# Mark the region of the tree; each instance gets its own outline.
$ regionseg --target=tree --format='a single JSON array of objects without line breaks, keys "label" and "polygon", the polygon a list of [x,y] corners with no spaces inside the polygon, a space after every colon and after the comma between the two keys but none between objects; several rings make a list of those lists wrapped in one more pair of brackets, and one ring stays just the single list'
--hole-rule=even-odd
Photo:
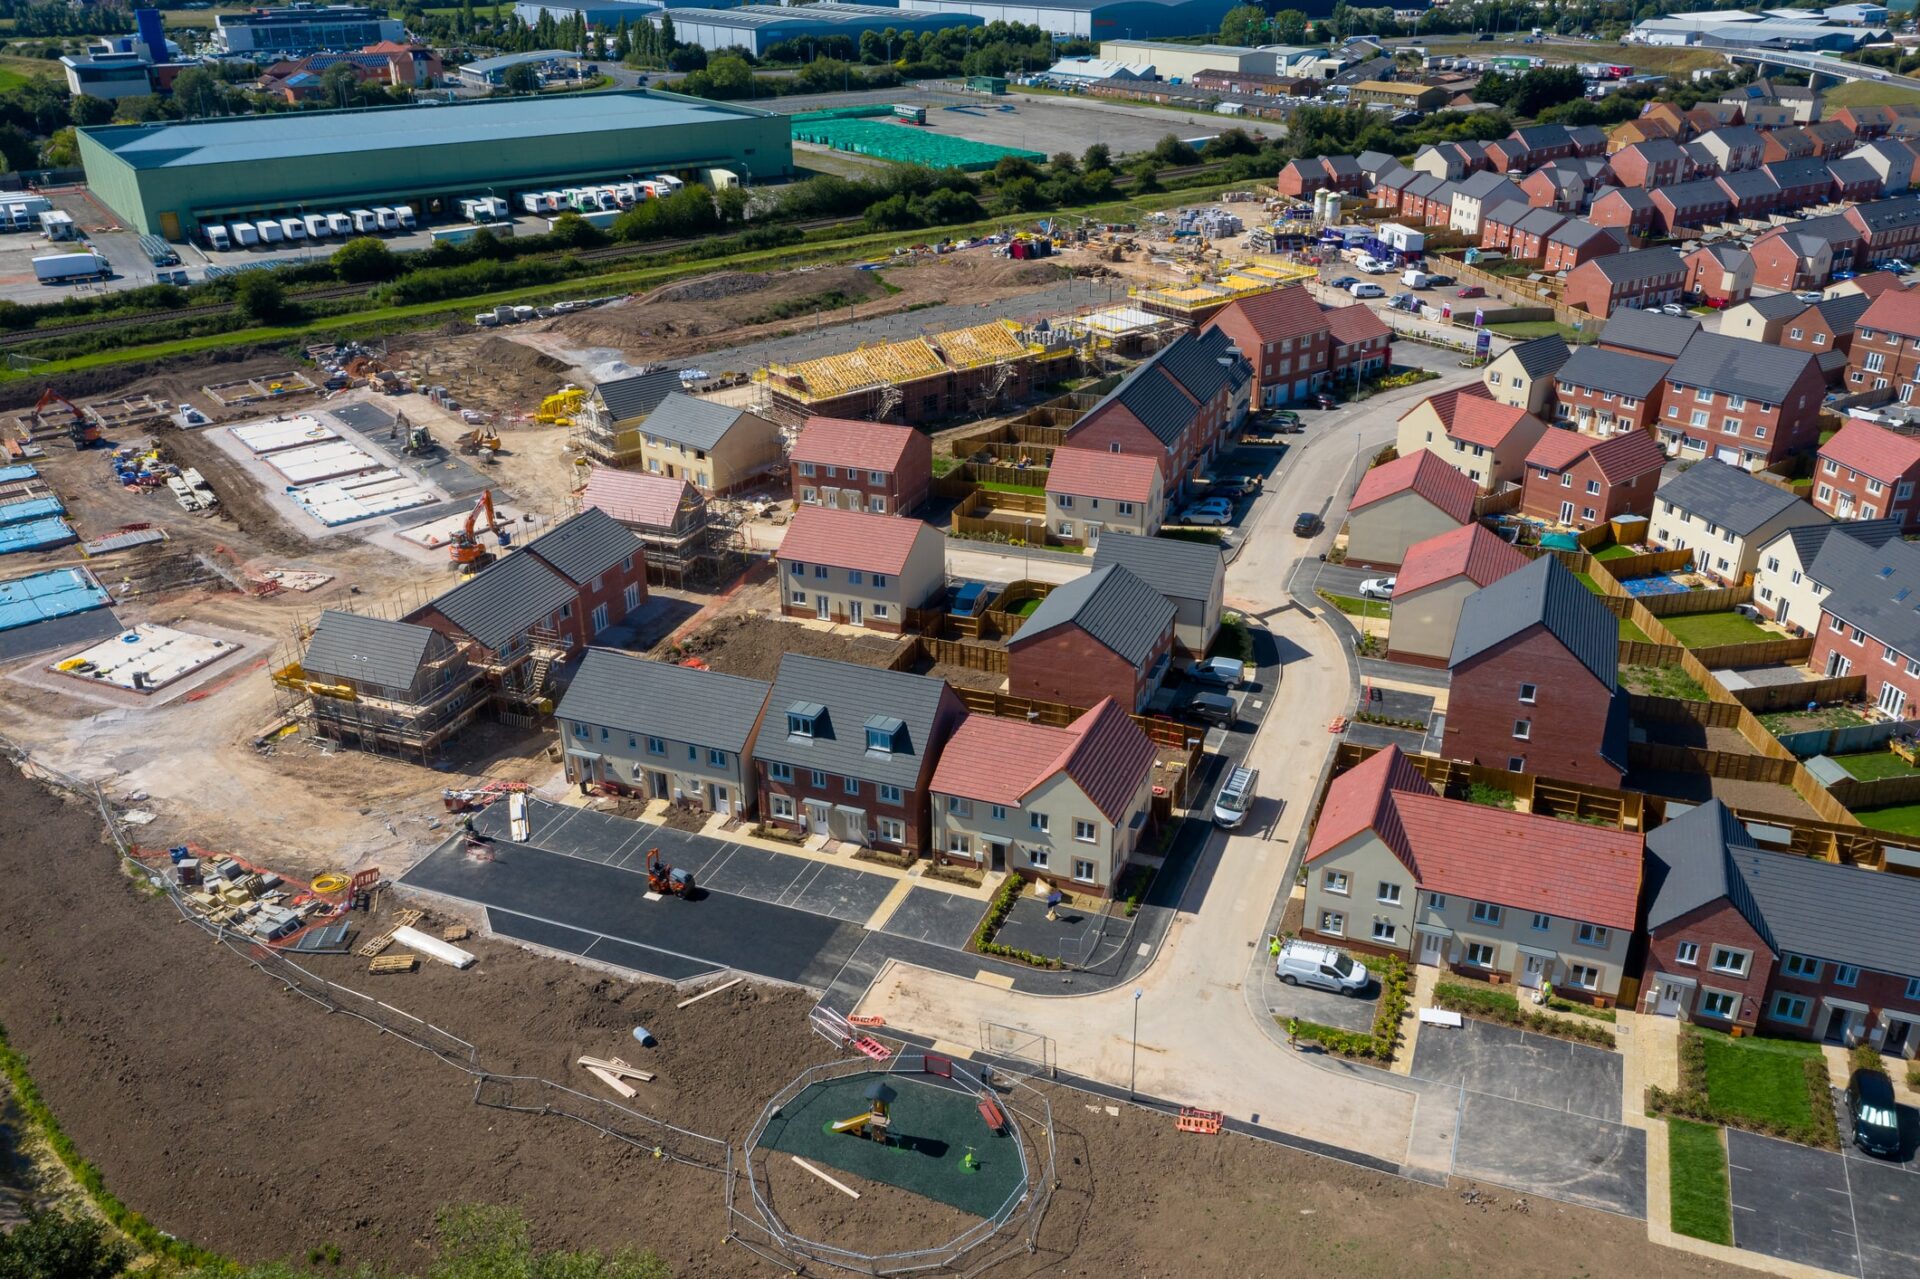
[{"label": "tree", "polygon": [[1082,168],[1087,171],[1104,170],[1112,170],[1113,162],[1110,148],[1105,143],[1095,143],[1086,148],[1081,157]]},{"label": "tree", "polygon": [[1243,4],[1229,10],[1222,18],[1220,28],[1220,43],[1231,45],[1251,45],[1255,43],[1268,22],[1266,11],[1257,5]]},{"label": "tree", "polygon": [[90,1218],[68,1217],[55,1211],[35,1214],[8,1233],[0,1234],[0,1279],[112,1279],[124,1272],[132,1253],[124,1244],[108,1238],[101,1222]]},{"label": "tree", "polygon": [[738,98],[751,96],[754,90],[753,75],[751,68],[743,58],[733,54],[722,54],[709,58],[705,68],[705,73],[711,83],[714,96],[720,98]]},{"label": "tree", "polygon": [[69,117],[74,125],[85,127],[106,124],[113,118],[114,108],[112,102],[85,94],[73,96],[68,108]]},{"label": "tree", "polygon": [[53,133],[42,150],[42,157],[46,165],[53,168],[71,168],[80,164],[74,127],[67,127]]},{"label": "tree", "polygon": [[184,117],[191,118],[215,114],[224,103],[224,91],[218,78],[206,68],[195,66],[182,71],[174,80],[172,95],[173,101]]},{"label": "tree", "polygon": [[[509,67],[503,74],[503,86],[509,93],[536,93],[540,87],[538,74],[532,64],[523,63]],[[547,12],[542,10],[542,20],[549,18]]]},{"label": "tree", "polygon": [[321,75],[322,96],[334,106],[344,108],[354,105],[359,92],[359,82],[351,65],[343,61],[329,66]]},{"label": "tree", "polygon": [[282,317],[286,309],[285,291],[279,279],[269,271],[251,270],[241,274],[234,280],[233,293],[235,302],[242,315],[258,323],[269,323]]},{"label": "tree", "polygon": [[1272,35],[1277,43],[1288,45],[1297,45],[1307,42],[1307,15],[1301,11],[1286,8],[1274,14],[1272,21]]},{"label": "tree", "polygon": [[355,283],[369,283],[390,280],[398,274],[399,264],[397,258],[383,241],[372,237],[361,237],[350,240],[334,252],[330,260],[334,272],[343,281]]}]

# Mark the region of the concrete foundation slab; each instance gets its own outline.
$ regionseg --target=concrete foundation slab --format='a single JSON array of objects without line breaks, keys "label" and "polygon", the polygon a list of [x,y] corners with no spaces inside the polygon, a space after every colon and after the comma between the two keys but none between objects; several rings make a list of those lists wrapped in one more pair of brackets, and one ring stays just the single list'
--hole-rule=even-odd
[{"label": "concrete foundation slab", "polygon": [[98,682],[140,693],[154,692],[239,650],[239,646],[230,641],[194,634],[154,624],[141,624],[52,664],[48,669],[86,682]]}]

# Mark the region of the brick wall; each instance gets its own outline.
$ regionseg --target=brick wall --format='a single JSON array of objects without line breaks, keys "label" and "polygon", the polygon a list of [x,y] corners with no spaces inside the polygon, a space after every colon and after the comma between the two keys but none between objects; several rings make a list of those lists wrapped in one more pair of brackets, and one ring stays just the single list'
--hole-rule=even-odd
[{"label": "brick wall", "polygon": [[[1648,1009],[1648,992],[1658,992],[1657,973],[1694,978],[1697,984],[1682,1009],[1705,1025],[1727,1025],[1726,1021],[1696,1014],[1702,989],[1706,988],[1728,991],[1740,996],[1735,1023],[1748,1028],[1755,1027],[1764,1006],[1768,984],[1775,963],[1768,945],[1724,897],[1703,906],[1648,933],[1646,965],[1641,986],[1641,1010]],[[1715,945],[1726,945],[1750,952],[1749,972],[1743,979],[1709,970]],[[1691,942],[1699,949],[1692,964],[1680,963],[1676,952],[1681,942]]]},{"label": "brick wall", "polygon": [[1910,531],[1920,526],[1920,505],[1914,501],[1915,484],[1920,481],[1920,466],[1913,467],[1903,474],[1889,479],[1868,476],[1838,463],[1822,458],[1815,468],[1812,498],[1814,506],[1837,519],[1849,520],[1904,516],[1903,528]]},{"label": "brick wall", "polygon": [[[1443,755],[1505,770],[1515,758],[1524,762],[1518,770],[1571,781],[1617,786],[1622,773],[1599,754],[1612,695],[1545,627],[1539,625],[1453,669]],[[1529,721],[1528,738],[1515,738],[1516,721]],[[1522,684],[1533,685],[1534,702],[1521,702]]]},{"label": "brick wall", "polygon": [[1137,669],[1077,626],[1065,625],[1022,643],[1017,635],[1008,650],[1009,691],[1013,696],[1084,706],[1095,706],[1102,698],[1111,697],[1122,707],[1137,711],[1144,702],[1147,689],[1146,672],[1171,651],[1172,629],[1170,625],[1142,669]]},{"label": "brick wall", "polygon": [[[876,837],[874,846],[921,855],[929,848],[927,794],[922,790],[902,790],[900,805],[880,803],[877,784],[860,779],[857,795],[846,792],[842,775],[827,773],[824,786],[812,785],[812,771],[795,765],[792,782],[771,781],[766,761],[755,761],[760,817],[769,825],[799,833],[806,813],[805,801],[811,799],[834,806],[858,807],[866,811],[868,827],[879,832],[879,818],[887,817],[902,820],[905,830],[905,842],[896,844]],[[794,803],[793,818],[773,817],[773,796],[789,797]]]}]

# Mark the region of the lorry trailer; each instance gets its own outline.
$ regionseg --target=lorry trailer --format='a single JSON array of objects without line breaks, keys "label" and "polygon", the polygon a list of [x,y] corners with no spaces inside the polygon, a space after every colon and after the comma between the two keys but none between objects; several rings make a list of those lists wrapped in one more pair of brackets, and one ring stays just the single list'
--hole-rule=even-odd
[{"label": "lorry trailer", "polygon": [[101,254],[90,252],[44,255],[33,258],[34,273],[41,284],[63,283],[106,278],[111,274],[107,259]]}]

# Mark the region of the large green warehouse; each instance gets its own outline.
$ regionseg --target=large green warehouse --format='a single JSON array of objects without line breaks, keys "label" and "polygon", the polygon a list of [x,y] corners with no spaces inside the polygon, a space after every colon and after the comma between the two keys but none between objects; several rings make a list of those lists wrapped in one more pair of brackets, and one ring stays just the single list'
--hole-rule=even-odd
[{"label": "large green warehouse", "polygon": [[220,223],[242,215],[288,214],[376,203],[412,202],[425,213],[434,200],[491,194],[511,200],[517,192],[670,173],[693,179],[702,168],[727,169],[749,183],[787,176],[793,167],[787,118],[759,109],[650,90],[632,90],[281,114],[79,129],[79,148],[89,186],[130,228],[179,240],[204,222]]}]

